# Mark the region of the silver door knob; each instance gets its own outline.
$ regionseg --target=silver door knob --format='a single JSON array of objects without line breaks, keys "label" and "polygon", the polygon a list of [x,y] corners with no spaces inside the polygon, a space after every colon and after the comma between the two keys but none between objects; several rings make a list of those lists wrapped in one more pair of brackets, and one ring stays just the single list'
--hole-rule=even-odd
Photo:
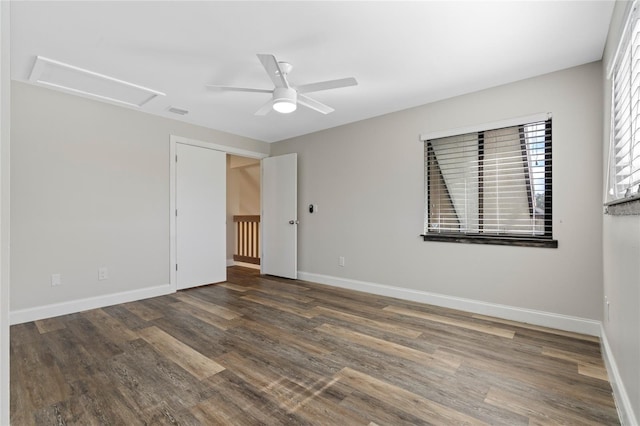
[{"label": "silver door knob", "polygon": [[299,224],[299,221],[297,220],[291,220],[290,219],[289,224],[293,225],[295,224]]}]

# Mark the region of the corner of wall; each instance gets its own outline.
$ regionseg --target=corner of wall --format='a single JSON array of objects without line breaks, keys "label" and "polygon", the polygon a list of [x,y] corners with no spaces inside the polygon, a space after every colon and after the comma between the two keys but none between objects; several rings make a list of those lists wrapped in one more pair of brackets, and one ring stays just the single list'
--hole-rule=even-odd
[{"label": "corner of wall", "polygon": [[638,421],[633,411],[633,408],[619,371],[611,348],[608,341],[605,329],[601,327],[601,350],[607,371],[608,376],[611,384],[618,414],[622,425],[638,425]]},{"label": "corner of wall", "polygon": [[0,424],[9,424],[10,416],[10,400],[9,345],[9,265],[9,197],[10,135],[10,2],[0,2],[0,9],[0,149],[0,284]]}]

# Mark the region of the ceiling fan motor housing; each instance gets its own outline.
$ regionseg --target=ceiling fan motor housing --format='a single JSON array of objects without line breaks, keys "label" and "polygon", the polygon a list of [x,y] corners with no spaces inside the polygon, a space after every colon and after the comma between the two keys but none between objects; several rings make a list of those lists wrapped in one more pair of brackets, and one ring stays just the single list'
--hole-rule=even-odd
[{"label": "ceiling fan motor housing", "polygon": [[273,92],[273,109],[279,112],[284,113],[289,113],[295,111],[297,104],[297,93],[294,88],[278,87]]}]

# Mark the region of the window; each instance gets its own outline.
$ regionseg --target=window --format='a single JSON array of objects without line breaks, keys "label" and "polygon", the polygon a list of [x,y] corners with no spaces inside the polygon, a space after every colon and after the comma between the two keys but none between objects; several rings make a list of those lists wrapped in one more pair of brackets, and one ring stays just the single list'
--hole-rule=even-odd
[{"label": "window", "polygon": [[612,76],[611,129],[607,201],[615,203],[640,198],[640,46],[640,26],[638,22],[637,4],[634,4],[613,63]]},{"label": "window", "polygon": [[443,137],[424,138],[425,174],[425,227],[423,237],[428,240],[551,247],[557,247],[557,241],[552,239],[552,197],[551,118]]}]

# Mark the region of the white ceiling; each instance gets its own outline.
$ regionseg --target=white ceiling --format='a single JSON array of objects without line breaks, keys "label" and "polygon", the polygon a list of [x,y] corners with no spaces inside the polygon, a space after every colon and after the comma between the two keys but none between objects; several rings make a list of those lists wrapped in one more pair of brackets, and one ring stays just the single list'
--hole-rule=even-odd
[{"label": "white ceiling", "polygon": [[[143,111],[269,142],[276,141],[499,85],[601,59],[614,3],[610,1],[557,1],[547,1],[303,2],[187,2],[183,1],[145,2],[13,2],[11,9],[12,79],[27,82],[36,54],[167,93],[143,106]],[[310,94],[336,111],[325,116],[302,107],[288,116],[273,112],[264,117],[252,115],[271,96],[263,93],[221,93],[205,89],[205,83],[265,88],[273,87],[255,53],[269,53],[295,66],[289,77],[294,85],[354,76],[360,85]],[[190,113],[183,117],[165,111],[170,105],[188,109]]]}]

